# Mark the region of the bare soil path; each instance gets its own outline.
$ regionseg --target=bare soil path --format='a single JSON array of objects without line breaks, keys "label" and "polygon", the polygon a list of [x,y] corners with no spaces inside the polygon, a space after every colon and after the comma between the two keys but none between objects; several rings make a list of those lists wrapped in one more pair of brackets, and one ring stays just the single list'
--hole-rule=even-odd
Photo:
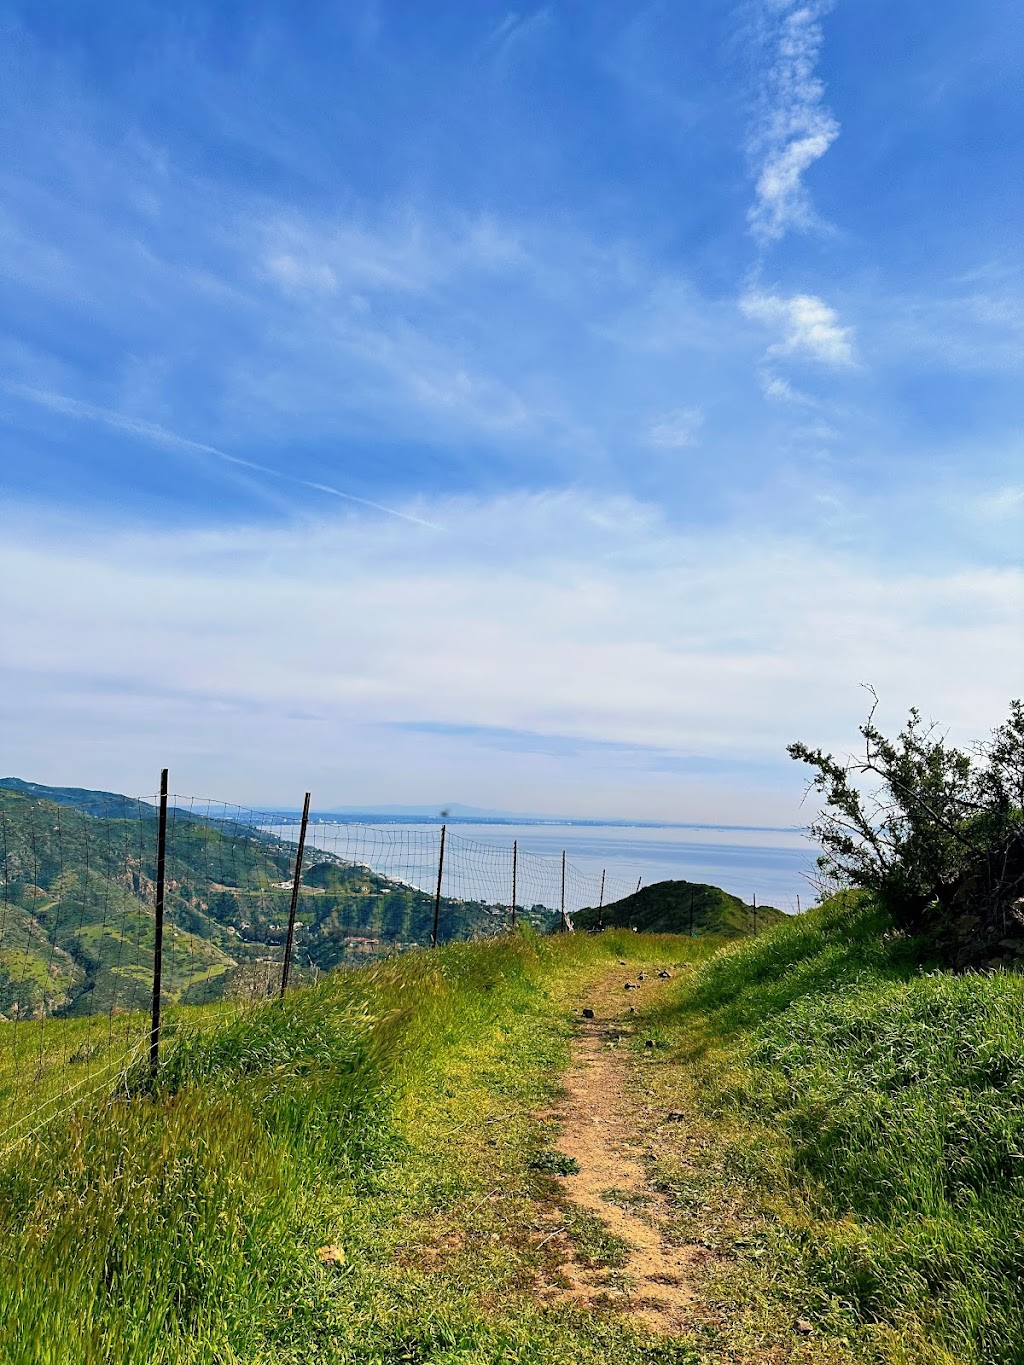
[{"label": "bare soil path", "polygon": [[[547,1296],[624,1310],[660,1332],[677,1332],[690,1321],[697,1297],[694,1285],[695,1271],[712,1255],[705,1246],[671,1244],[663,1226],[669,1210],[665,1196],[652,1187],[640,1155],[644,1145],[639,1098],[632,1090],[629,1045],[642,1024],[643,1011],[667,984],[653,969],[632,976],[622,965],[587,993],[579,1007],[593,1010],[594,1018],[582,1018],[571,1066],[565,1079],[566,1096],[547,1116],[559,1124],[558,1150],[578,1162],[579,1172],[563,1179],[566,1201],[596,1219],[619,1243],[615,1268],[581,1260],[568,1236],[558,1246],[566,1254]],[[627,979],[637,984],[635,991],[624,988]]]}]

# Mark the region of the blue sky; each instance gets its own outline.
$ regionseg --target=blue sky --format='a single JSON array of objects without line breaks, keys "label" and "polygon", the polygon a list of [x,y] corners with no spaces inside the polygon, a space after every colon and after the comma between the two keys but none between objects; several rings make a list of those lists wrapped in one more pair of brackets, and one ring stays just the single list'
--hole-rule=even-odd
[{"label": "blue sky", "polygon": [[800,818],[801,776],[783,756],[792,737],[844,747],[864,710],[863,680],[878,687],[889,724],[915,703],[966,741],[986,732],[1021,688],[1024,498],[1020,412],[1024,299],[1021,257],[1024,15],[1019,5],[931,3],[557,4],[519,11],[485,3],[132,4],[49,4],[0,9],[4,141],[0,153],[0,570],[5,589],[0,767],[29,778],[145,791],[166,762],[179,789],[256,802],[291,802],[308,784],[322,805],[449,802],[573,813],[783,823]]}]

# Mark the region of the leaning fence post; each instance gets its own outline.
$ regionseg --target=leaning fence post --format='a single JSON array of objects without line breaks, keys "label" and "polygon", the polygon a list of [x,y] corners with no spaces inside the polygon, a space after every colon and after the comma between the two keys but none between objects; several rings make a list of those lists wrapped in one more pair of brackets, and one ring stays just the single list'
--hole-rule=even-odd
[{"label": "leaning fence post", "polygon": [[599,930],[603,928],[603,908],[605,891],[606,869],[602,869],[600,886],[598,926]]},{"label": "leaning fence post", "polygon": [[757,912],[756,893],[754,893],[753,898],[753,935],[757,937]]},{"label": "leaning fence post", "polygon": [[511,929],[514,933],[516,922],[517,880],[518,847],[517,849],[517,838],[513,844],[512,879],[511,922]]},{"label": "leaning fence post", "polygon": [[443,873],[446,833],[446,825],[442,824],[441,828],[437,882],[435,895],[431,941],[431,947],[436,947],[438,939],[440,905]]},{"label": "leaning fence post", "polygon": [[561,861],[561,928],[563,932],[566,931],[567,926],[565,904],[566,858],[566,853],[563,849]]},{"label": "leaning fence post", "polygon": [[288,984],[298,902],[301,881],[303,856],[307,829],[311,794],[306,791],[302,814],[291,896],[288,925],[279,998],[283,998]]},{"label": "leaning fence post", "polygon": [[157,844],[153,978],[149,1059],[151,1076],[155,1079],[158,1070],[160,1029],[164,908],[168,787],[168,769],[163,769],[161,773]]}]

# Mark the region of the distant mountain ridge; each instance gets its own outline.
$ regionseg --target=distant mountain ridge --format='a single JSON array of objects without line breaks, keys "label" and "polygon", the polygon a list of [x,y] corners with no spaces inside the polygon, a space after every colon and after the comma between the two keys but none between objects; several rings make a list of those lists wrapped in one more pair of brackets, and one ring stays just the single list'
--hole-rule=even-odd
[{"label": "distant mountain ridge", "polygon": [[[458,823],[509,825],[529,824],[650,829],[675,829],[789,834],[801,831],[799,826],[738,825],[719,822],[677,822],[666,820],[594,817],[496,810],[455,803],[443,803],[437,806],[392,804],[386,805],[371,804],[320,810],[314,806],[310,816],[315,820],[365,823],[378,819],[383,823]],[[8,776],[0,779],[0,789],[18,791],[96,814],[116,809],[125,802],[134,803],[141,799],[118,793],[67,786],[50,786]],[[267,806],[251,807],[263,814],[289,822],[300,817],[300,807]],[[155,798],[140,800],[147,805],[154,804]]]},{"label": "distant mountain ridge", "polygon": [[0,789],[48,801],[60,806],[70,807],[86,814],[99,817],[123,815],[127,810],[152,804],[123,794],[77,787],[44,785],[13,777],[0,778]]}]

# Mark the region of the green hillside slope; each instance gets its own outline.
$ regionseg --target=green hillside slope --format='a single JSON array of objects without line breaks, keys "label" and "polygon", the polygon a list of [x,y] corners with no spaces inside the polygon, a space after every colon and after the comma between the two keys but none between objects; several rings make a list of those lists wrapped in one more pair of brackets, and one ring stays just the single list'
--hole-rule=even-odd
[{"label": "green hillside slope", "polygon": [[328,977],[311,987],[193,1032],[181,1011],[156,1096],[101,1102],[14,1153],[0,1156],[0,1228],[0,1357],[6,1365],[311,1365],[499,1365],[685,1365],[693,1359],[611,1312],[544,1302],[529,1291],[534,1278],[551,1270],[552,1242],[534,1228],[558,1190],[542,1159],[551,1156],[551,1127],[535,1115],[550,1099],[568,1055],[565,992],[592,981],[621,955],[645,963],[699,961],[714,949],[710,940],[680,944],[624,935],[507,936],[484,944],[455,945]]},{"label": "green hillside slope", "polygon": [[[627,897],[603,907],[582,909],[572,916],[576,929],[590,931],[602,927],[634,928],[641,932],[703,935],[712,934],[730,938],[755,932],[754,910],[737,897],[714,886],[680,880],[667,880],[650,885]],[[757,906],[756,929],[761,930],[786,918],[783,912],[769,906]]]},{"label": "green hillside slope", "polygon": [[[12,790],[0,790],[0,1011],[14,1018],[61,1012],[93,1012],[144,1007],[150,993],[154,932],[152,900],[156,871],[156,817],[141,807],[138,818],[123,820],[101,818]],[[196,934],[183,922],[166,944],[168,996],[175,999],[184,981],[234,966],[215,935]],[[188,847],[168,859],[168,876],[179,904],[186,904],[199,871],[190,861]]]},{"label": "green hillside slope", "polygon": [[69,807],[94,816],[125,816],[151,804],[121,794],[99,790],[70,787],[51,786],[35,783],[18,778],[0,778],[0,789],[47,801],[60,806]]},{"label": "green hillside slope", "polygon": [[927,942],[902,934],[866,894],[848,892],[758,938],[730,945],[699,974],[680,983],[678,995],[657,1014],[657,1035],[679,1058],[670,1086],[673,1104],[723,1115],[698,1173],[684,1156],[664,1164],[665,1181],[697,1205],[719,1172],[743,1172],[742,1184],[767,1201],[772,1222],[764,1243],[778,1261],[800,1266],[807,1279],[804,1302],[827,1331],[861,1336],[867,1359],[933,1365],[1020,1365],[1024,1360],[1024,1299],[1021,1295],[1024,1188],[1020,1157],[1024,1144],[1024,975],[1001,970],[963,975],[937,969]]},{"label": "green hillside slope", "polygon": [[[150,997],[154,937],[157,813],[153,807],[111,794],[65,789],[63,805],[12,787],[0,785],[0,1014],[13,1018],[144,1009]],[[280,975],[296,849],[294,843],[248,825],[200,819],[184,811],[171,810],[166,867],[166,932],[164,950],[164,992],[168,1002],[199,1003],[273,989]],[[432,895],[317,850],[307,850],[294,956],[296,980],[312,970],[327,971],[346,960],[429,941],[433,919]],[[504,922],[505,908],[442,896],[439,924],[441,942],[494,934]],[[525,917],[542,928],[551,922],[552,915],[536,908]]]},{"label": "green hillside slope", "polygon": [[[156,1098],[142,1090],[100,1100],[0,1161],[0,1358],[12,1365],[208,1365],[308,1365],[471,1365],[1020,1365],[1024,1358],[1022,1263],[1024,1112],[1024,977],[1008,972],[957,976],[936,970],[869,900],[849,895],[732,944],[609,931],[453,946],[331,976],[283,1001],[243,1012],[179,1011]],[[651,1330],[618,1274],[622,1245],[560,1188],[559,1130],[552,1120],[581,1006],[611,1001],[597,1044],[620,1067],[629,1146],[671,1208],[671,1247],[689,1249],[688,1310],[671,1334]],[[572,1264],[598,1267],[608,1288],[603,1299],[573,1299]],[[643,965],[646,981],[627,1006],[621,979]],[[608,1186],[599,1196],[612,1211],[637,1193]],[[576,1066],[584,1075],[595,1066],[593,1049]]]}]

